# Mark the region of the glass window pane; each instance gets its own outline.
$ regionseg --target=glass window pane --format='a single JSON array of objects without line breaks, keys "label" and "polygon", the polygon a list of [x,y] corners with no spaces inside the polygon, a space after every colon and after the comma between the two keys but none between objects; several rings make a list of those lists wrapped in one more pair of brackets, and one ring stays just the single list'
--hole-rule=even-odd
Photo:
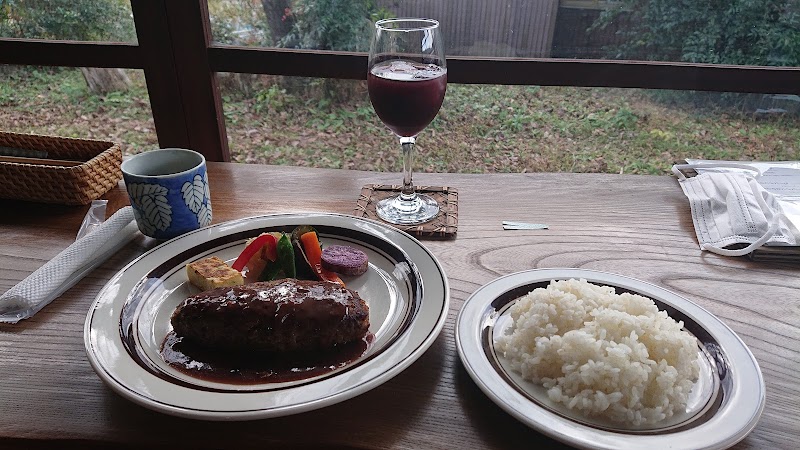
[{"label": "glass window pane", "polygon": [[0,1],[0,37],[38,39],[94,41],[137,42],[134,23],[129,0],[15,0],[11,1]]},{"label": "glass window pane", "polygon": [[80,68],[62,68],[0,65],[0,122],[4,131],[111,141],[120,143],[124,154],[133,154],[146,150],[159,148],[143,72],[139,70],[101,69],[121,72],[129,81],[129,87],[100,94],[92,93]]},{"label": "glass window pane", "polygon": [[[212,39],[215,44],[220,44],[244,46],[259,46],[266,47],[275,46],[273,42],[270,24],[273,23],[273,28],[285,22],[283,8],[271,5],[279,3],[272,0],[255,1],[247,0],[209,0],[208,5]],[[284,2],[284,8],[288,7],[288,0]]]},{"label": "glass window pane", "polygon": [[678,2],[658,0],[561,0],[556,21],[552,50],[554,57],[595,57],[617,59],[672,61],[699,63],[774,66],[800,66],[800,4],[795,0],[732,0],[721,2]]},{"label": "glass window pane", "polygon": [[264,0],[260,1],[238,0],[208,0],[213,42],[219,44],[344,51],[368,51],[370,34],[374,21],[382,18],[396,16],[392,11],[378,2],[362,0]]},{"label": "glass window pane", "polygon": [[[418,137],[415,171],[475,173],[490,172],[595,172],[669,175],[671,166],[688,158],[747,160],[795,160],[800,148],[800,97],[794,96],[595,88],[479,85],[450,84],[440,114]],[[400,172],[401,157],[398,141],[376,116],[368,98],[365,82],[231,74],[219,75],[232,160],[240,162]]]},{"label": "glass window pane", "polygon": [[776,66],[800,66],[800,3],[796,0],[737,0],[710,2],[679,2],[659,0],[519,0],[500,2],[493,0],[396,1],[332,0],[209,0],[209,6],[215,43],[327,50],[365,51],[368,47],[369,31],[374,20],[387,17],[426,17],[440,20],[449,55],[508,57],[598,58]]}]

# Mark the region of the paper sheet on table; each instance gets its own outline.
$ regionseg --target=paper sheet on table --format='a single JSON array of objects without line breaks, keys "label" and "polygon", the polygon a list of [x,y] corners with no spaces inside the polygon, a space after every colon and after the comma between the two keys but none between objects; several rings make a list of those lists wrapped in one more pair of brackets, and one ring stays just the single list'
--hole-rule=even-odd
[{"label": "paper sheet on table", "polygon": [[[800,161],[780,161],[776,162],[746,161],[713,160],[693,159],[686,159],[687,163],[692,164],[711,164],[726,163],[743,164],[754,167],[762,172],[762,174],[758,181],[765,189],[778,196],[789,199],[800,200]],[[743,169],[724,167],[712,167],[709,168],[695,170],[699,173],[708,172],[749,172]]]},{"label": "paper sheet on table", "polygon": [[[787,218],[800,231],[800,161],[778,161],[774,162],[754,161],[732,161],[720,160],[686,159],[687,163],[692,164],[730,163],[743,164],[757,168],[762,173],[757,179],[762,187],[776,196]],[[768,244],[753,252],[751,256],[754,260],[760,257],[767,257],[779,259],[800,259],[800,247],[775,244]],[[696,169],[696,173],[713,172],[748,172],[744,169],[721,167]]]}]

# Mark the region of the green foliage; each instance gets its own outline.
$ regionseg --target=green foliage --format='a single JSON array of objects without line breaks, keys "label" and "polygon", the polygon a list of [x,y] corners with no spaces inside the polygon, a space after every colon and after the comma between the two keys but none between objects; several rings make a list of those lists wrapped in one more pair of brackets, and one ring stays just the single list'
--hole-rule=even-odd
[{"label": "green foliage", "polygon": [[0,0],[0,35],[11,37],[49,39],[130,41],[135,39],[135,32],[129,2],[125,0]]},{"label": "green foliage", "polygon": [[268,88],[257,93],[254,104],[254,108],[256,112],[260,113],[266,110],[279,111],[283,109],[288,105],[294,101],[293,97],[287,94],[286,90],[277,85],[271,85]]},{"label": "green foliage", "polygon": [[382,20],[387,19],[394,18],[395,14],[390,10],[382,6],[376,9],[374,2],[368,2],[371,4],[369,7],[371,11],[370,18],[372,23]]},{"label": "green foliage", "polygon": [[16,86],[19,76],[15,73],[3,74],[4,83],[0,83],[0,107],[12,107],[16,105],[18,92],[17,91]]},{"label": "green foliage", "polygon": [[[714,0],[695,2],[668,0],[618,0],[617,7],[603,12],[592,28],[600,28],[614,24],[620,29],[616,32],[624,38],[621,44],[609,47],[609,57],[615,58],[722,64],[777,66],[800,66],[800,3],[796,0]],[[658,101],[683,107],[687,105],[706,109],[723,108],[729,112],[752,112],[762,107],[763,96],[752,94],[726,93],[720,94],[689,91],[659,91],[650,94]]]},{"label": "green foliage", "polygon": [[635,128],[639,119],[637,115],[627,107],[622,107],[615,112],[613,116],[609,120],[610,128],[624,130]]},{"label": "green foliage", "polygon": [[366,106],[336,105],[331,105],[326,111],[312,106],[306,109],[311,117],[306,124],[307,127],[331,133],[342,133],[349,129],[357,127],[366,128],[373,128],[368,125],[368,121],[374,117],[374,112],[371,107]]},{"label": "green foliage", "polygon": [[255,2],[251,0],[208,0],[208,6],[213,40],[218,43],[233,45],[264,46],[269,44],[269,32],[264,10],[260,2]]},{"label": "green foliage", "polygon": [[343,51],[367,51],[369,48],[371,28],[375,20],[391,16],[390,12],[384,8],[377,8],[373,0],[295,0],[291,13],[293,24],[291,32],[283,38],[280,44],[284,47],[308,49]]},{"label": "green foliage", "polygon": [[[756,118],[750,116],[689,107],[671,108],[638,90],[594,88],[509,86],[450,84],[440,115],[420,136],[415,167],[418,172],[430,171],[471,173],[492,172],[551,171],[669,174],[671,165],[686,158],[780,161],[796,159],[800,148],[800,118],[787,115]],[[362,94],[325,109],[318,108],[318,97],[288,93],[274,83],[274,77],[262,76],[257,84],[258,102],[249,97],[225,98],[224,111],[232,156],[238,162],[299,165],[385,171],[398,170],[400,155],[396,137],[377,118],[366,94],[365,82],[360,81]],[[88,93],[79,70],[30,67],[0,77],[0,121],[7,131],[106,139],[122,143],[126,155],[158,147],[143,72],[132,72],[132,90],[100,96]]]},{"label": "green foliage", "polygon": [[800,66],[800,6],[796,0],[720,0],[698,1],[652,0],[619,0],[617,8],[606,10],[595,23],[594,27],[605,27],[623,15],[628,15],[627,27],[618,32],[626,38],[624,43],[611,49],[614,57],[653,60],[667,60],[700,63],[782,66]]}]

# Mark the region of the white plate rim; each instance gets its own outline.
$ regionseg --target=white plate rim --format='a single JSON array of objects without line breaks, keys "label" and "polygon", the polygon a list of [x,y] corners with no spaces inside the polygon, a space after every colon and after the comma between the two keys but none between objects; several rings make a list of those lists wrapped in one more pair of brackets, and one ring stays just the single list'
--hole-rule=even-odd
[{"label": "white plate rim", "polygon": [[[289,415],[317,409],[343,401],[373,389],[394,377],[418,359],[433,343],[441,332],[449,312],[449,282],[442,266],[434,255],[418,240],[407,233],[374,220],[333,213],[300,212],[294,213],[260,215],[217,224],[188,233],[165,242],[139,256],[113,276],[99,292],[87,314],[84,326],[84,345],[89,362],[102,381],[123,397],[147,408],[180,417],[230,421],[262,419]],[[402,251],[415,266],[418,271],[423,290],[420,311],[408,327],[391,346],[365,364],[370,373],[365,375],[358,385],[347,385],[348,374],[331,376],[321,381],[329,384],[336,390],[330,394],[276,407],[235,409],[237,407],[195,409],[190,406],[191,399],[187,398],[184,404],[163,403],[155,396],[147,393],[148,383],[161,389],[190,389],[180,386],[164,386],[170,382],[158,378],[139,367],[142,386],[133,387],[131,381],[121,381],[119,370],[104,362],[99,350],[98,335],[102,336],[103,344],[111,343],[115,350],[126,354],[120,359],[133,361],[126,353],[119,333],[97,333],[92,320],[98,320],[101,313],[111,313],[112,321],[117,319],[128,292],[119,292],[122,276],[156,252],[165,252],[169,255],[191,246],[192,242],[202,243],[217,237],[258,228],[283,226],[287,224],[315,224],[343,228],[368,235]],[[250,396],[269,396],[269,393],[214,393],[200,392],[200,395],[218,396],[215,401],[235,403]],[[437,317],[425,319],[422,330],[418,324],[425,307],[440,311]],[[293,390],[302,389],[303,385],[281,390],[279,395],[290,398]],[[381,367],[382,359],[393,359],[389,366]],[[251,398],[250,403],[256,403],[261,399]]]},{"label": "white plate rim", "polygon": [[[469,375],[484,393],[498,406],[524,424],[559,441],[579,448],[594,449],[657,448],[690,449],[717,449],[728,448],[745,438],[757,424],[765,406],[765,383],[757,361],[745,343],[722,321],[700,306],[662,287],[630,277],[596,270],[569,268],[549,268],[520,271],[497,278],[477,289],[463,304],[457,316],[455,327],[455,340],[460,359]],[[729,397],[711,419],[690,429],[664,434],[624,434],[598,429],[569,420],[535,404],[504,381],[489,362],[480,346],[484,312],[494,300],[513,289],[554,279],[570,279],[585,279],[590,282],[613,285],[639,292],[677,309],[697,322],[721,344],[721,350],[733,364],[729,369],[733,387],[728,390]]]}]

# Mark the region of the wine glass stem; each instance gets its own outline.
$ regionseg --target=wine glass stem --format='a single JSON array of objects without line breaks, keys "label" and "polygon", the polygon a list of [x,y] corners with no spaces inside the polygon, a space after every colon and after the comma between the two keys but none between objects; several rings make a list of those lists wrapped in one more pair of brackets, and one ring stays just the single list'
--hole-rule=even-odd
[{"label": "wine glass stem", "polygon": [[402,148],[403,158],[403,185],[400,196],[401,200],[406,201],[414,200],[416,195],[412,180],[412,172],[415,141],[415,137],[400,137],[400,143]]}]

